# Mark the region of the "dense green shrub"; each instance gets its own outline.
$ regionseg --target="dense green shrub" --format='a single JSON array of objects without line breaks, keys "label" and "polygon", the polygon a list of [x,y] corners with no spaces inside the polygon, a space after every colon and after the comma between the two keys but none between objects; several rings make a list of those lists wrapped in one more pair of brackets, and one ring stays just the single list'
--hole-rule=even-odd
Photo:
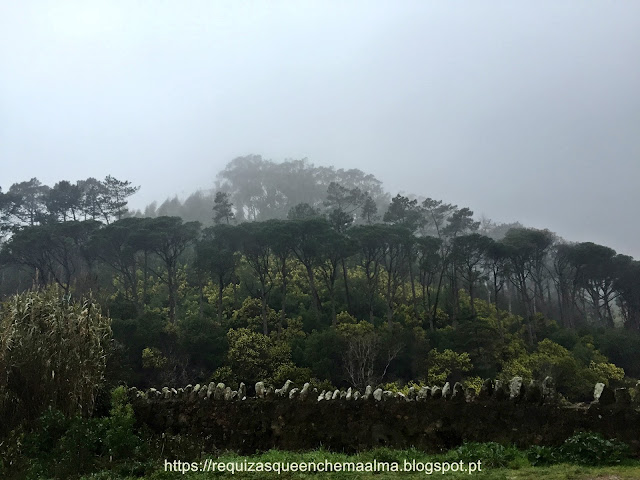
[{"label": "dense green shrub", "polygon": [[586,465],[593,466],[618,464],[630,455],[629,447],[625,443],[615,440],[607,440],[601,434],[581,432],[567,439],[560,447],[532,446],[527,451],[527,458],[532,465],[539,466],[563,463]]},{"label": "dense green shrub", "polygon": [[565,441],[559,449],[560,457],[563,462],[580,464],[585,465],[607,465],[619,463],[625,458],[629,456],[629,447],[622,442],[615,440],[611,440],[605,439],[602,435],[595,433],[578,433]]}]

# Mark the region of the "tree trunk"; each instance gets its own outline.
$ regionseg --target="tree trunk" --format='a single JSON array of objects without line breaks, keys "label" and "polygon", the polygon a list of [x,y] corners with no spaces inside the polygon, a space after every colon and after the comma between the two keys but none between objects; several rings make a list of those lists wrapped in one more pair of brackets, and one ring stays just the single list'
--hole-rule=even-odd
[{"label": "tree trunk", "polygon": [[319,319],[320,313],[320,301],[316,286],[315,280],[315,276],[312,267],[308,265],[305,265],[307,271],[312,297],[312,305],[317,319]]},{"label": "tree trunk", "polygon": [[264,294],[264,288],[263,288],[261,296],[261,312],[263,327],[263,333],[265,336],[268,335],[269,331],[268,326],[268,321],[266,305],[267,304],[265,292]]},{"label": "tree trunk", "polygon": [[224,282],[222,278],[220,276],[218,284],[218,295],[217,310],[218,321],[220,325],[222,324],[223,310],[223,300]]},{"label": "tree trunk", "polygon": [[343,275],[345,290],[346,302],[347,306],[347,310],[350,314],[351,310],[351,302],[348,284],[348,275],[346,266],[345,259],[342,259],[341,262],[342,267]]},{"label": "tree trunk", "polygon": [[176,281],[174,267],[168,265],[167,278],[167,282],[169,294],[169,320],[171,324],[175,323],[176,317]]}]

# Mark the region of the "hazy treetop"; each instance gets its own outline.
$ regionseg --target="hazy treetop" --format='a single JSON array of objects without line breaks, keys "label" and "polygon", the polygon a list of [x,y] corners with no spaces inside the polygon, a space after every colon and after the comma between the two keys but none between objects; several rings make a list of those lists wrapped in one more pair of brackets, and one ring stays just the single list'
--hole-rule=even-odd
[{"label": "hazy treetop", "polygon": [[48,185],[61,180],[113,175],[143,186],[129,204],[135,209],[176,194],[184,197],[198,188],[212,188],[216,174],[235,157],[257,153],[267,159],[306,158],[318,165],[360,169],[377,177],[392,194],[405,191],[471,207],[477,214],[555,231],[567,239],[595,241],[640,258],[640,225],[634,212],[640,200],[640,94],[640,2],[575,2],[561,1],[497,2],[353,1],[277,2],[197,1],[183,2],[83,1],[47,2],[0,2],[0,184],[4,188],[35,176]]}]

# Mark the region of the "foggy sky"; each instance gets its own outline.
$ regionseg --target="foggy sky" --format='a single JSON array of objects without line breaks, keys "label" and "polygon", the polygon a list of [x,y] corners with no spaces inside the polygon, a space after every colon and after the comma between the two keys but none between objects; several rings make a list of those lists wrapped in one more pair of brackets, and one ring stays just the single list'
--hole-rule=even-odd
[{"label": "foggy sky", "polygon": [[359,169],[376,174],[388,191],[418,194],[465,206],[496,221],[519,221],[528,226],[551,229],[570,241],[595,241],[640,259],[640,60],[640,2],[381,1],[108,1],[0,1],[0,184],[6,192],[10,184],[37,176],[43,183],[113,175],[142,187],[129,204],[136,209],[176,194],[184,197],[198,188],[212,188],[215,174],[237,155],[257,154],[272,160],[307,157],[314,164]]}]

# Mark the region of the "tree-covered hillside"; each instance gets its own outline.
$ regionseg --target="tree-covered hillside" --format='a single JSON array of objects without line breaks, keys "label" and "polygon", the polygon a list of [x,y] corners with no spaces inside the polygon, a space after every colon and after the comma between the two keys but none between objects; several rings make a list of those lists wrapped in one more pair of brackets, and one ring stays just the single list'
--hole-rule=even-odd
[{"label": "tree-covered hillside", "polygon": [[315,167],[304,160],[275,163],[254,156],[235,159],[220,173],[218,187],[211,195],[199,194],[184,202],[132,214],[127,211],[127,200],[138,188],[118,179],[61,181],[50,188],[35,179],[12,185],[0,198],[3,237],[0,260],[0,294],[4,296],[56,283],[63,294],[77,299],[90,292],[112,321],[113,336],[106,369],[107,385],[176,386],[213,380],[227,383],[315,379],[316,384],[363,387],[369,384],[393,384],[387,388],[401,388],[408,382],[432,384],[458,380],[475,387],[482,379],[520,375],[528,379],[553,375],[561,392],[574,400],[588,400],[595,381],[618,385],[640,376],[640,262],[599,244],[565,242],[549,231],[515,226],[510,228],[476,220],[471,210],[434,199],[385,194],[378,179],[359,171]]}]

